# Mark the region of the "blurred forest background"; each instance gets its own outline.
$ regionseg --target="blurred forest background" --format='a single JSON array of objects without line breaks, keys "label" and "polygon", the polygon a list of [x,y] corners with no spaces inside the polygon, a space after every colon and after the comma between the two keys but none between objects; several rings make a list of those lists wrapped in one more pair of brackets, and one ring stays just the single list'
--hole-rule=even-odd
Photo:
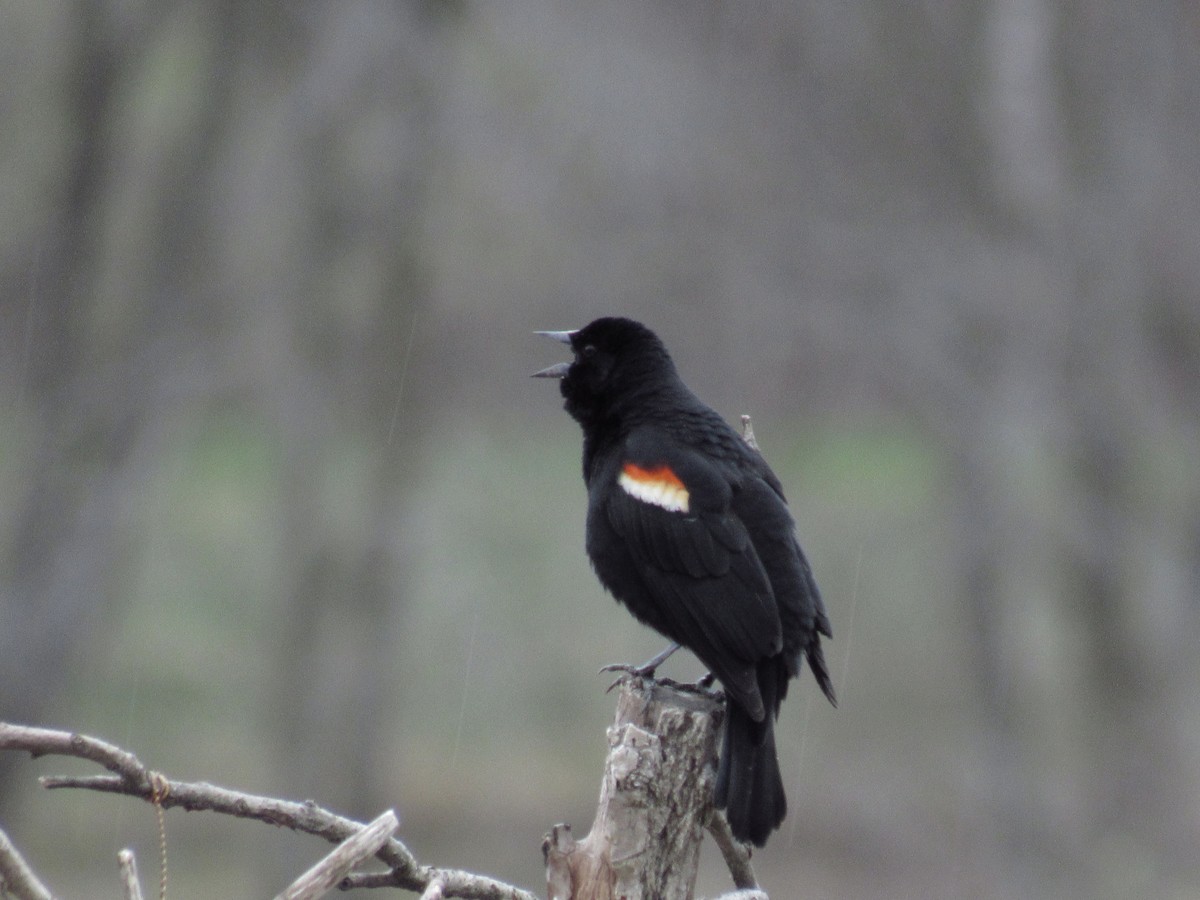
[{"label": "blurred forest background", "polygon": [[[784,708],[780,740],[792,814],[756,864],[772,897],[1195,897],[1200,881],[1200,8],[1191,3],[1051,0],[446,2],[6,0],[0,49],[0,718],[104,736],[170,775],[321,803],[362,818],[394,806],[419,857],[543,889],[539,839],[552,823],[590,824],[612,708],[600,664],[642,660],[662,644],[601,593],[583,555],[579,436],[553,387],[526,375],[562,358],[561,348],[529,334],[619,312],[643,319],[663,335],[687,381],[732,421],[746,412],[788,492],[835,625],[829,652],[843,708],[830,710],[802,680]],[[130,843],[152,873],[158,847],[152,810],[127,798],[40,792],[35,777],[64,765],[0,758],[0,824],[63,897],[116,895],[115,850]],[[166,816],[173,897],[267,897],[325,850],[318,842],[249,823],[173,812]],[[701,889],[711,896],[729,885],[709,847]],[[691,678],[699,665],[684,659],[663,674]]]}]

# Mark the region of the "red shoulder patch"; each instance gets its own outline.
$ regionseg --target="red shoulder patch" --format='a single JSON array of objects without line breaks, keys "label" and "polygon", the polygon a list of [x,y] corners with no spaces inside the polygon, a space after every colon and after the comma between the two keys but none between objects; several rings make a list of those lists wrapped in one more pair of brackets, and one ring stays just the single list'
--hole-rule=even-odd
[{"label": "red shoulder patch", "polygon": [[670,467],[664,464],[646,468],[632,462],[625,462],[618,478],[618,484],[631,496],[643,502],[658,506],[669,511],[686,513],[689,509],[689,493],[684,483]]}]

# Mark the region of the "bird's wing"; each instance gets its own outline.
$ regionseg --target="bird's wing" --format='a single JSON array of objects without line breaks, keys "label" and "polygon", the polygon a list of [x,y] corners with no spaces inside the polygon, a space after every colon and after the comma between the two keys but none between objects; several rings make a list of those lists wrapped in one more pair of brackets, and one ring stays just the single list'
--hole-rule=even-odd
[{"label": "bird's wing", "polygon": [[796,537],[793,520],[780,494],[769,480],[750,477],[744,480],[732,503],[733,510],[748,526],[750,535],[775,592],[782,625],[784,654],[789,673],[798,676],[801,655],[806,657],[821,689],[834,702],[834,693],[822,652],[819,635],[831,636],[831,629],[822,598],[807,560]]},{"label": "bird's wing", "polygon": [[780,652],[782,640],[780,620],[772,587],[747,528],[730,506],[732,490],[724,474],[700,453],[645,432],[629,437],[615,463],[615,488],[605,491],[605,518],[635,567],[663,630],[695,653],[757,720],[762,717],[753,668],[758,661]]}]

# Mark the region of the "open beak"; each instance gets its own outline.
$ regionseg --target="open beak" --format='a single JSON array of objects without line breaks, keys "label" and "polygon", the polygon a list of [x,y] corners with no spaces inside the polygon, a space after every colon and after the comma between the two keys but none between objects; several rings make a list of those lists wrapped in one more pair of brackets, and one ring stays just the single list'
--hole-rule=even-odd
[{"label": "open beak", "polygon": [[[544,378],[563,378],[569,370],[571,363],[563,362],[533,373],[531,377]],[[534,333],[545,336],[562,343],[570,345],[574,331],[539,331]]]}]

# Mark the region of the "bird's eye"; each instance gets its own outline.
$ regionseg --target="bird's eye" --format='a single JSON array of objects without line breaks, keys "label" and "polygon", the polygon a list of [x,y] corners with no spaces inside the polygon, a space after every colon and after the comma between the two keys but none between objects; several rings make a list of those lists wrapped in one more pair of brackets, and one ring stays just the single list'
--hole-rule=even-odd
[{"label": "bird's eye", "polygon": [[596,355],[597,349],[593,344],[587,344],[580,351],[582,357],[586,359],[594,357]]}]

